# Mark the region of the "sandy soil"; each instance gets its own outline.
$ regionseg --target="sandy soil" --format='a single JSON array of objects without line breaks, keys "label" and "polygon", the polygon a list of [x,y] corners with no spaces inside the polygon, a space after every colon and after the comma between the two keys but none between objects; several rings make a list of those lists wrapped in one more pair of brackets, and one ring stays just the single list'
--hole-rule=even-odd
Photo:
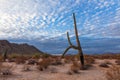
[{"label": "sandy soil", "polygon": [[[36,65],[32,66],[34,65],[30,65],[30,69],[32,70],[28,71],[23,71],[23,66],[25,66],[21,64],[17,65],[19,64],[16,65],[15,63],[9,63],[5,62],[4,65],[13,65],[14,67],[13,72],[12,70],[13,74],[14,75],[6,76],[0,76],[0,80],[106,80],[105,75],[105,71],[109,68],[102,68],[98,66],[100,63],[106,61],[104,60],[100,60],[96,59],[95,64],[93,64],[93,68],[92,66],[89,70],[79,70],[79,73],[75,73],[71,75],[68,75],[67,73],[70,69],[70,65],[72,64],[68,64],[56,66],[49,66],[48,69],[47,69],[43,71],[39,71],[36,69]],[[109,61],[114,64],[115,60],[106,60]]]}]

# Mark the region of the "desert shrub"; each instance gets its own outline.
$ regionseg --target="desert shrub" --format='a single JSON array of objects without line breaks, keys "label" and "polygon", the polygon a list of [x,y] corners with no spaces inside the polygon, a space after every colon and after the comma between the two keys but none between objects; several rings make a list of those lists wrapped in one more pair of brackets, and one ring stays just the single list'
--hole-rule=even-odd
[{"label": "desert shrub", "polygon": [[3,75],[12,75],[12,70],[15,68],[11,65],[4,65],[0,64],[0,74]]},{"label": "desert shrub", "polygon": [[106,63],[101,63],[100,62],[99,67],[109,68],[108,64]]},{"label": "desert shrub", "polygon": [[106,76],[107,80],[120,80],[120,66],[116,66],[114,65],[106,72]]},{"label": "desert shrub", "polygon": [[73,61],[71,66],[70,67],[71,71],[75,73],[79,73],[78,72],[80,69],[80,65],[77,61]]},{"label": "desert shrub", "polygon": [[27,64],[23,65],[22,71],[31,71],[30,66],[31,65],[25,65]]},{"label": "desert shrub", "polygon": [[66,59],[64,58],[65,59],[61,59],[61,63],[63,64],[68,63]]},{"label": "desert shrub", "polygon": [[17,58],[15,60],[16,65],[17,64],[24,64],[25,63],[25,59],[21,57]]},{"label": "desert shrub", "polygon": [[45,52],[42,56],[42,58],[46,58],[51,57],[51,55],[46,53]]},{"label": "desert shrub", "polygon": [[51,60],[51,65],[61,65],[62,63],[61,59],[59,58],[54,58],[52,59]]},{"label": "desert shrub", "polygon": [[2,56],[0,56],[0,62],[4,61],[3,60]]},{"label": "desert shrub", "polygon": [[27,64],[33,65],[38,63],[36,59],[30,59],[26,61],[26,65]]},{"label": "desert shrub", "polygon": [[120,65],[120,60],[116,60],[115,63],[118,65]]},{"label": "desert shrub", "polygon": [[38,53],[37,53],[33,55],[32,58],[33,59],[39,59],[40,58],[40,54]]},{"label": "desert shrub", "polygon": [[38,62],[38,64],[37,69],[41,71],[44,71],[42,70],[47,69],[50,64],[51,61],[48,59],[44,59],[40,62]]},{"label": "desert shrub", "polygon": [[112,63],[110,61],[106,60],[105,59],[104,63],[111,65]]},{"label": "desert shrub", "polygon": [[74,61],[74,56],[72,55],[66,55],[64,58],[66,63],[70,63],[70,62]]},{"label": "desert shrub", "polygon": [[21,55],[17,54],[13,53],[14,54],[10,54],[8,57],[11,59],[12,58],[17,58]]},{"label": "desert shrub", "polygon": [[57,73],[57,69],[53,67],[50,69],[51,74],[52,73]]},{"label": "desert shrub", "polygon": [[88,56],[84,56],[85,60],[85,64],[93,64],[95,61],[96,60],[92,57]]}]

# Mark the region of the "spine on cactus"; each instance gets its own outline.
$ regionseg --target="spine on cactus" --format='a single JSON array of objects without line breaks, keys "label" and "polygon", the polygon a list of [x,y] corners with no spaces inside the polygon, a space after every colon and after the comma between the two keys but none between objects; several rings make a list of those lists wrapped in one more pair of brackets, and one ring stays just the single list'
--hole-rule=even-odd
[{"label": "spine on cactus", "polygon": [[69,47],[67,48],[66,49],[62,55],[62,59],[63,58],[67,51],[72,48],[78,50],[78,53],[80,57],[80,60],[82,68],[84,67],[84,58],[82,50],[79,39],[77,28],[75,15],[73,12],[74,25],[75,32],[76,38],[77,46],[75,46],[72,44],[70,40],[69,33],[67,31],[67,36],[69,44]]}]

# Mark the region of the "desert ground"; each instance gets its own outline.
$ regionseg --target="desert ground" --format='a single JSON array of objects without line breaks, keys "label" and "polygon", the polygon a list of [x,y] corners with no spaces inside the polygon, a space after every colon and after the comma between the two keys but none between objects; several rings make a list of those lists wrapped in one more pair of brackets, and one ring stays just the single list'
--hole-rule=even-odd
[{"label": "desert ground", "polygon": [[[91,66],[85,70],[81,70],[76,68],[78,67],[74,67],[71,69],[71,66],[74,64],[71,62],[65,62],[65,60],[61,60],[61,63],[51,65],[47,65],[47,68],[44,69],[38,68],[38,64],[34,64],[30,65],[32,64],[22,63],[23,64],[19,63],[19,64],[15,62],[11,62],[7,61],[5,62],[1,62],[1,65],[4,67],[0,67],[1,69],[0,80],[107,80],[111,77],[112,78],[114,77],[114,74],[110,75],[112,74],[107,73],[111,68],[112,67],[119,67],[119,72],[117,72],[117,76],[118,75],[120,74],[120,64],[119,66],[116,62],[117,59],[94,59],[94,62],[93,62],[89,64]],[[111,79],[112,80],[120,80],[120,76],[119,79]],[[79,65],[79,59],[77,62],[77,59],[76,61]],[[100,66],[100,64],[103,64],[103,66]],[[4,72],[9,74],[2,74],[5,73]],[[74,68],[75,68],[76,71],[74,71]],[[40,61],[42,61],[41,59]],[[43,65],[42,63],[41,65]],[[106,66],[107,64],[107,68]]]}]

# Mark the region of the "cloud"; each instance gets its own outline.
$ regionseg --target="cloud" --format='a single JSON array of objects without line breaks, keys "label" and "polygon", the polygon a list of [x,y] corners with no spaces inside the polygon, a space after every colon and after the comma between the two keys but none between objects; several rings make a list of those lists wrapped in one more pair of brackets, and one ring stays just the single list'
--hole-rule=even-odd
[{"label": "cloud", "polygon": [[58,37],[59,38],[64,37],[62,38],[66,39],[65,33],[67,32],[65,31],[70,31],[70,36],[73,36],[74,34],[73,24],[72,13],[74,12],[76,13],[77,27],[78,25],[79,35],[80,35],[88,37],[106,37],[119,38],[119,33],[120,26],[119,28],[120,10],[120,4],[119,0],[116,1],[112,0],[99,0],[101,1],[95,0],[94,1],[88,0],[74,0],[76,1],[68,0],[54,0],[56,1],[50,0],[46,0],[48,1],[42,0],[23,0],[25,1],[19,0],[20,1],[14,0],[0,0],[0,38],[3,39],[10,39],[8,38],[17,39],[37,39],[41,41],[51,39]]}]

